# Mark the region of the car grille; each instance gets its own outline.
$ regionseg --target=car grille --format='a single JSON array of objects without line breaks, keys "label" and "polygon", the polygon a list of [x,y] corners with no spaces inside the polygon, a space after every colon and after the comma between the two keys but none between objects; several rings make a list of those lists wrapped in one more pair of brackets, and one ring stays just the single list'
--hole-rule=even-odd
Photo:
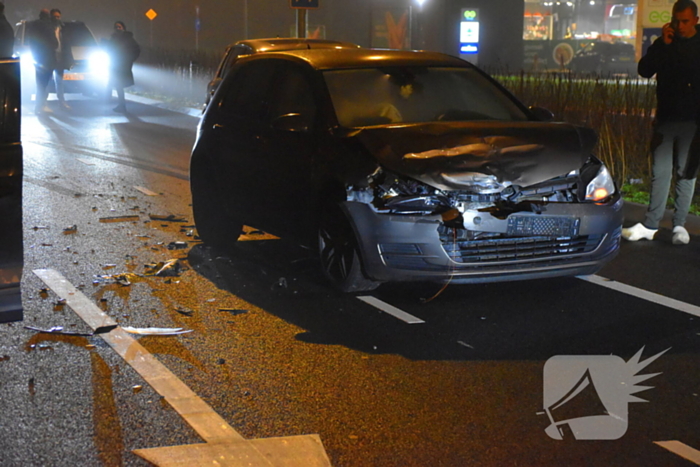
[{"label": "car grille", "polygon": [[446,236],[441,236],[442,245],[445,251],[452,260],[459,263],[483,263],[540,259],[553,259],[592,252],[599,245],[604,235],[591,235],[589,236],[567,237],[533,236],[523,237],[493,238],[481,240],[454,241]]}]

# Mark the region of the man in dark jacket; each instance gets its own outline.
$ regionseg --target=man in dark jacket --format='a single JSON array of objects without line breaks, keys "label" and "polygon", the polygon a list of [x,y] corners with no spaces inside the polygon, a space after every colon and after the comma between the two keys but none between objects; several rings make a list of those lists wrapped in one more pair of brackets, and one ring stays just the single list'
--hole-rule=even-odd
[{"label": "man in dark jacket", "polygon": [[677,0],[673,7],[672,22],[664,25],[661,37],[654,42],[637,66],[640,76],[650,78],[656,73],[657,85],[657,110],[651,149],[653,154],[651,200],[644,221],[622,231],[623,238],[630,241],[644,239],[653,240],[663,216],[673,174],[676,174],[675,193],[675,210],[673,218],[673,244],[687,244],[691,238],[684,226],[693,196],[700,157],[700,139],[698,135],[698,120],[700,116],[700,34],[698,28],[698,6],[691,0]]},{"label": "man in dark jacket", "polygon": [[50,111],[46,105],[48,95],[47,88],[53,72],[56,66],[56,51],[58,46],[58,42],[51,24],[48,9],[41,9],[38,19],[27,24],[29,36],[29,45],[34,60],[36,75],[36,98],[35,113],[40,114]]},{"label": "man in dark jacket", "polygon": [[140,54],[140,47],[133,37],[133,33],[126,31],[126,25],[121,21],[117,21],[114,25],[114,31],[110,39],[107,43],[107,47],[110,57],[110,76],[109,80],[110,94],[112,89],[116,89],[118,96],[118,105],[112,110],[122,113],[126,112],[124,88],[134,85],[132,69],[133,64]]},{"label": "man in dark jacket", "polygon": [[51,24],[57,41],[56,56],[56,64],[53,73],[53,77],[55,85],[56,93],[59,103],[62,108],[69,110],[70,106],[66,103],[64,93],[64,84],[63,82],[64,70],[70,69],[73,64],[73,58],[70,44],[65,41],[63,32],[64,28],[64,24],[61,20],[62,15],[59,9],[55,8],[50,11]]},{"label": "man in dark jacket", "polygon": [[5,16],[4,11],[5,7],[4,3],[0,2],[0,58],[10,57],[13,55],[14,39],[14,33],[12,28]]}]

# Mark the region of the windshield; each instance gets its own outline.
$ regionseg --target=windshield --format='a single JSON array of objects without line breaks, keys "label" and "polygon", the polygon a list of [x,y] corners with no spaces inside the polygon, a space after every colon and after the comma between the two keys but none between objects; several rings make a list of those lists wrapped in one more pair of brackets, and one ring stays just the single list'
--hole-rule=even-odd
[{"label": "windshield", "polygon": [[63,29],[63,36],[65,43],[70,44],[73,46],[87,46],[89,47],[98,45],[92,33],[85,25],[78,23],[65,23]]},{"label": "windshield", "polygon": [[357,127],[398,123],[415,123],[441,121],[494,120],[523,121],[528,119],[524,112],[505,94],[477,71],[470,68],[388,67],[384,68],[325,71],[324,75],[340,125],[346,127]]}]

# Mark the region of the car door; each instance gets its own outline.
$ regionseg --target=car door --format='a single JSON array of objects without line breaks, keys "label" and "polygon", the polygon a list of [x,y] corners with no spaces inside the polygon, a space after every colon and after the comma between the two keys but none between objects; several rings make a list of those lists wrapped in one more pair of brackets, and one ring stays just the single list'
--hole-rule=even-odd
[{"label": "car door", "polygon": [[268,103],[276,67],[275,61],[265,60],[253,60],[241,64],[224,79],[221,89],[202,122],[203,128],[202,139],[205,144],[204,150],[209,157],[208,163],[215,172],[219,192],[235,216],[247,223],[258,209],[264,209],[265,191],[268,181],[267,168],[261,157],[262,140],[261,133],[268,124]]},{"label": "car door", "polygon": [[310,66],[281,59],[276,71],[276,77],[269,103],[269,123],[261,134],[261,145],[269,179],[267,196],[270,218],[273,228],[282,234],[298,235],[309,226],[314,197],[318,195],[316,180],[318,167],[316,163],[319,143],[318,106],[313,78],[314,72]]}]

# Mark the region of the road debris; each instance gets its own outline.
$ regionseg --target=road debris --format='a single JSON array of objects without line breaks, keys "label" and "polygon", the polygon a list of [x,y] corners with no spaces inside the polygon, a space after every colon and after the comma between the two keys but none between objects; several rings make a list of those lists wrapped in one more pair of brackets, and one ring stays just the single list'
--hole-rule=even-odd
[{"label": "road debris", "polygon": [[115,323],[114,325],[101,326],[96,329],[92,332],[88,333],[68,331],[65,331],[62,326],[55,326],[48,329],[44,329],[32,326],[24,326],[25,329],[31,330],[42,333],[55,334],[74,336],[90,337],[91,336],[108,333],[117,327]]},{"label": "road debris", "polygon": [[35,226],[31,228],[36,231],[36,230],[45,229],[43,230],[47,230],[50,228],[47,226]]},{"label": "road debris", "polygon": [[179,241],[175,241],[168,244],[167,247],[169,250],[182,249],[186,249],[188,246],[187,242]]},{"label": "road debris", "polygon": [[233,315],[236,315],[248,313],[248,310],[242,309],[224,308],[220,308],[219,311],[222,312],[227,312]]},{"label": "road debris", "polygon": [[462,341],[457,341],[458,344],[471,349],[476,349],[473,346]]},{"label": "road debris", "polygon": [[103,217],[99,218],[99,222],[104,223],[128,222],[139,221],[139,215],[128,215],[126,216],[119,216]]},{"label": "road debris", "polygon": [[152,220],[157,221],[180,222],[187,222],[187,219],[173,215],[161,215],[149,214],[149,218]]},{"label": "road debris", "polygon": [[145,335],[162,336],[177,335],[192,332],[192,330],[186,330],[183,328],[167,328],[149,327],[145,328],[125,327],[121,327],[124,331],[132,334]]},{"label": "road debris", "polygon": [[123,286],[131,286],[131,280],[133,280],[141,277],[140,275],[133,273],[119,273],[121,274],[105,275],[95,275],[94,277],[98,280],[103,283],[115,283],[119,284]]},{"label": "road debris", "polygon": [[136,385],[132,386],[133,393],[139,393],[143,388],[143,386],[141,385]]},{"label": "road debris", "polygon": [[180,308],[175,308],[175,311],[185,316],[192,316],[194,313],[194,311]]},{"label": "road debris", "polygon": [[175,258],[166,261],[147,265],[145,265],[146,270],[145,275],[150,276],[171,277],[175,277],[180,275],[183,270],[185,269],[177,258]]},{"label": "road debris", "polygon": [[148,196],[158,196],[158,193],[156,193],[144,187],[138,186],[134,186],[135,189],[139,191]]},{"label": "road debris", "polygon": [[77,233],[77,225],[74,224],[63,229],[63,233],[66,235],[70,234],[74,234]]}]

